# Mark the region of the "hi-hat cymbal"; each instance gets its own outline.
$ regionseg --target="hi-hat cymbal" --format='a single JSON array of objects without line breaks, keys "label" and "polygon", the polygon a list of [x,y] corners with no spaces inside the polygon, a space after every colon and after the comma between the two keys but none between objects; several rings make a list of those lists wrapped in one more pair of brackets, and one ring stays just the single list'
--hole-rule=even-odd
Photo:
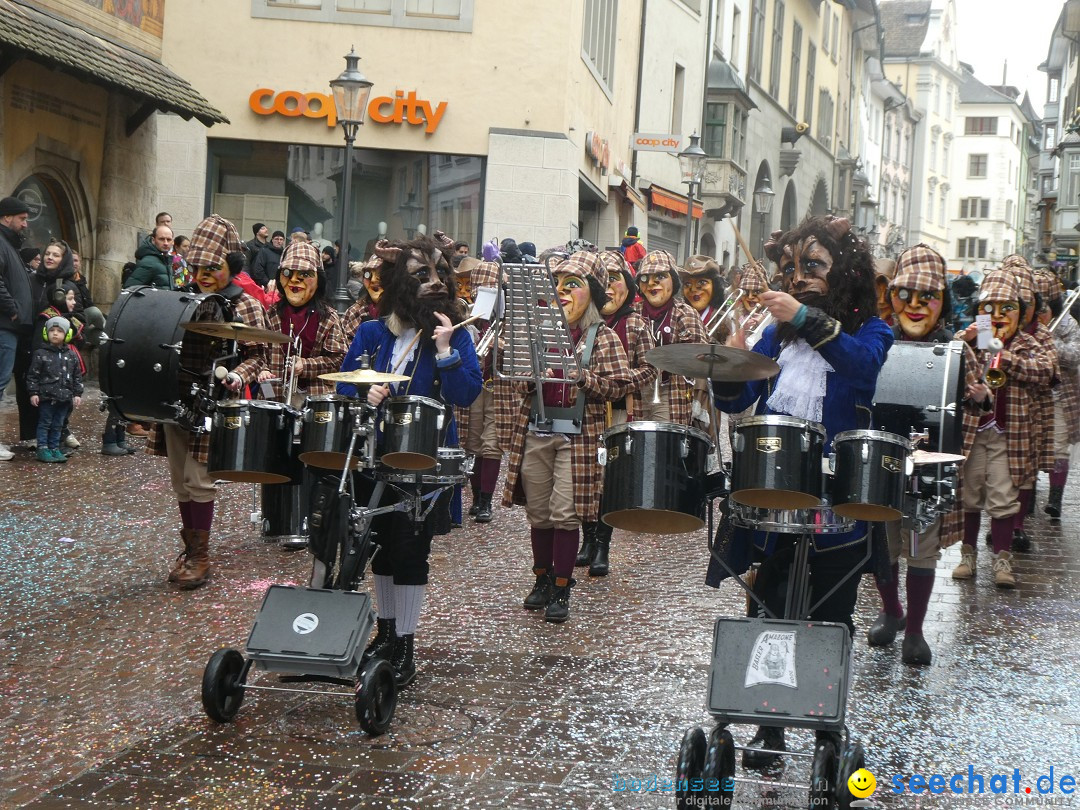
[{"label": "hi-hat cymbal", "polygon": [[288,336],[280,332],[252,327],[240,322],[204,322],[193,321],[181,324],[181,328],[187,331],[207,336],[225,339],[239,340],[254,343],[288,344],[290,340]]},{"label": "hi-hat cymbal", "polygon": [[328,373],[319,375],[319,379],[333,382],[348,383],[360,385],[365,384],[383,384],[407,381],[411,377],[387,372],[379,372],[372,369],[357,369],[352,371]]},{"label": "hi-hat cymbal", "polygon": [[778,374],[780,369],[777,363],[762,354],[741,349],[713,344],[672,344],[655,348],[644,357],[648,363],[663,371],[691,378],[704,378],[725,382],[743,382],[767,379]]}]

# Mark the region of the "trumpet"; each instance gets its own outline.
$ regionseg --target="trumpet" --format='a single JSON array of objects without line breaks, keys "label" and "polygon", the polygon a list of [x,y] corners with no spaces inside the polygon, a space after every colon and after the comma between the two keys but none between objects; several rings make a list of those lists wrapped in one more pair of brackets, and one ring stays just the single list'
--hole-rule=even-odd
[{"label": "trumpet", "polygon": [[[758,303],[754,307],[740,323],[738,329],[743,331],[747,338],[763,329],[773,320],[773,316],[768,312],[766,307],[762,304]],[[761,318],[758,322],[753,324],[747,332],[747,325],[757,318]],[[760,316],[764,313],[764,318]]]},{"label": "trumpet", "polygon": [[1054,332],[1063,319],[1070,313],[1071,308],[1076,301],[1078,296],[1080,296],[1080,287],[1069,291],[1063,302],[1062,312],[1047,324],[1047,328],[1051,333]]},{"label": "trumpet", "polygon": [[710,315],[709,319],[705,322],[704,327],[710,341],[726,320],[734,314],[739,301],[744,294],[743,289],[736,289],[730,294],[722,305],[718,308],[716,312]]},{"label": "trumpet", "polygon": [[1003,347],[1001,339],[993,338],[988,347],[994,354],[985,364],[982,377],[985,384],[992,390],[996,390],[1004,386],[1007,382],[1007,376],[1004,371],[1000,369],[1000,365]]},{"label": "trumpet", "polygon": [[478,360],[484,360],[494,345],[498,335],[499,327],[499,322],[495,322],[490,325],[488,329],[477,344],[475,350]]}]

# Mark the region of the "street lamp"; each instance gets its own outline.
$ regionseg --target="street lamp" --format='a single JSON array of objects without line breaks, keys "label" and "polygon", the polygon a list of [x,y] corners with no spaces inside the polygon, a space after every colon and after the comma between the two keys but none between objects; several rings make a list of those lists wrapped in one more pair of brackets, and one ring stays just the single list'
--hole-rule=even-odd
[{"label": "street lamp", "polygon": [[401,205],[397,212],[401,220],[402,226],[408,239],[412,239],[419,227],[419,222],[421,214],[423,210],[422,206],[415,202],[415,192],[409,192],[406,202]]},{"label": "street lamp", "polygon": [[771,213],[775,193],[771,187],[771,183],[768,176],[764,176],[753,193],[755,212],[761,216],[760,226],[762,241],[762,255],[759,259],[763,257],[764,253],[764,246],[766,238],[765,227],[766,229],[766,217]]},{"label": "street lamp", "polygon": [[699,186],[705,171],[708,156],[699,146],[699,136],[695,133],[690,136],[690,144],[687,149],[681,152],[678,156],[682,178],[682,182],[688,183],[687,207],[686,260],[691,255],[693,242],[693,203],[695,186]]},{"label": "street lamp", "polygon": [[346,68],[338,77],[329,83],[333,94],[337,117],[342,127],[345,140],[345,154],[342,189],[340,239],[341,243],[338,258],[338,288],[335,294],[335,305],[342,314],[352,302],[347,288],[349,255],[349,230],[352,175],[352,148],[359,128],[364,122],[369,95],[373,84],[358,69],[359,58],[352,47],[345,57]]}]

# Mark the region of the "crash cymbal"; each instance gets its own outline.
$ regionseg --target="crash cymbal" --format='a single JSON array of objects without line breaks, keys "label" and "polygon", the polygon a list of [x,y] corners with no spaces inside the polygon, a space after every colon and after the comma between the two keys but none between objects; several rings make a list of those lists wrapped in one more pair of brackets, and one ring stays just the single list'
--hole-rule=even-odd
[{"label": "crash cymbal", "polygon": [[661,370],[691,378],[704,378],[725,382],[743,382],[767,379],[779,373],[779,366],[771,359],[755,352],[712,344],[674,344],[655,348],[644,356],[647,362]]},{"label": "crash cymbal", "polygon": [[915,450],[912,454],[913,463],[917,466],[925,465],[944,464],[950,464],[964,461],[965,457],[963,455],[919,450]]},{"label": "crash cymbal", "polygon": [[193,321],[181,324],[181,328],[194,333],[217,338],[239,340],[255,343],[288,344],[290,341],[288,336],[280,332],[253,327],[237,322],[203,322]]},{"label": "crash cymbal", "polygon": [[319,379],[332,382],[349,383],[360,385],[365,384],[383,384],[407,381],[411,377],[387,372],[379,372],[372,369],[357,369],[353,371],[329,373],[319,375]]}]

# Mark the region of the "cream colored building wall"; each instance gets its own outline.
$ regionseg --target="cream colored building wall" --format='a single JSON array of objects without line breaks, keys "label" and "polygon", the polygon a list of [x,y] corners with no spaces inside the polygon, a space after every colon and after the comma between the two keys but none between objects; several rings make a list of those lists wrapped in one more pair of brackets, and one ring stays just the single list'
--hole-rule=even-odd
[{"label": "cream colored building wall", "polygon": [[157,198],[154,211],[167,211],[173,216],[173,233],[188,235],[203,218],[206,190],[207,128],[197,121],[186,121],[174,115],[157,114]]}]

